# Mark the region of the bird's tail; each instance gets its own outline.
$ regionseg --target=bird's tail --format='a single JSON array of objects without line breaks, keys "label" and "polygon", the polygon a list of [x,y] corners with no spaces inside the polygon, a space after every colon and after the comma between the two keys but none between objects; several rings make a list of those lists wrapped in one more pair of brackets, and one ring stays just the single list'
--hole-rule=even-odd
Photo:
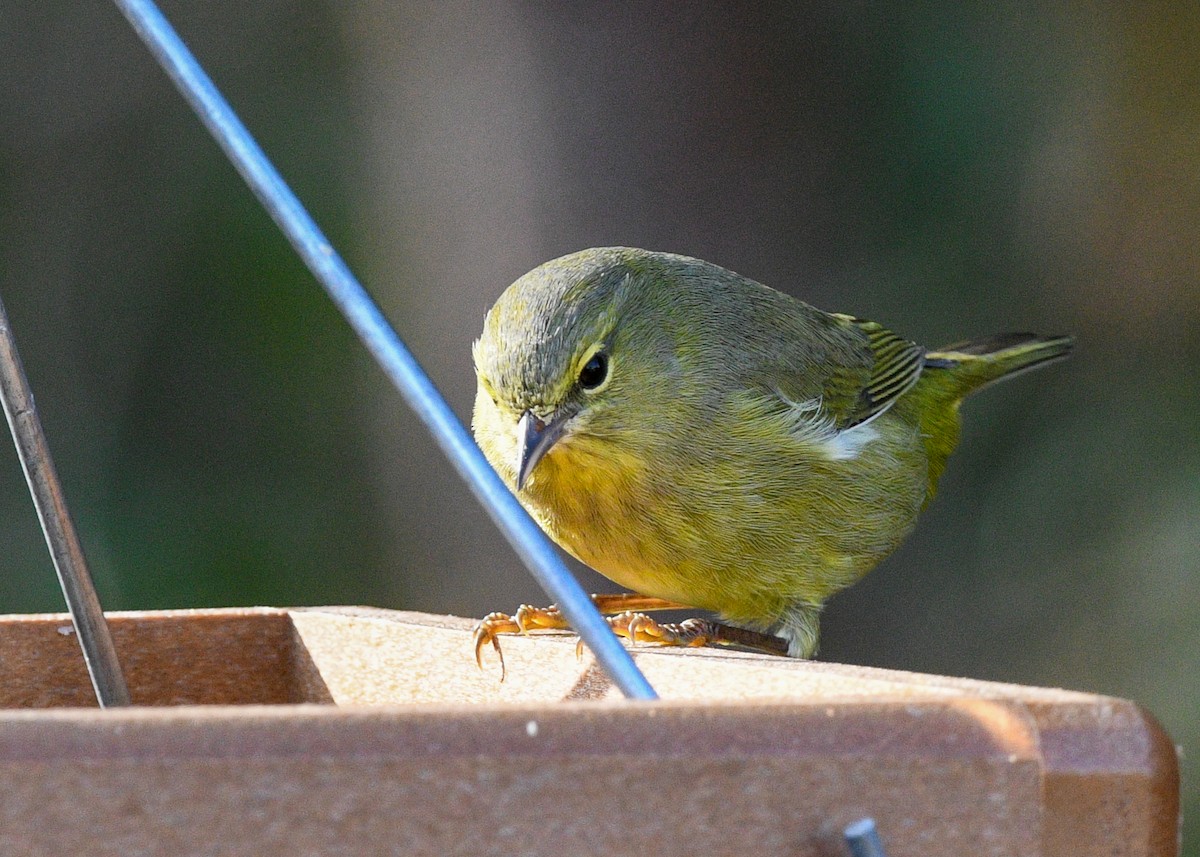
[{"label": "bird's tail", "polygon": [[1040,336],[1028,333],[1007,333],[954,344],[926,354],[925,368],[938,374],[944,369],[953,383],[938,385],[959,399],[990,384],[1047,363],[1066,358],[1074,344],[1071,336]]},{"label": "bird's tail", "polygon": [[924,369],[910,396],[914,401],[913,412],[920,426],[928,457],[929,488],[926,502],[932,498],[948,457],[957,444],[960,430],[959,404],[965,396],[990,384],[1066,356],[1074,343],[1070,336],[1045,337],[1026,333],[1008,333],[955,344],[926,354]]}]

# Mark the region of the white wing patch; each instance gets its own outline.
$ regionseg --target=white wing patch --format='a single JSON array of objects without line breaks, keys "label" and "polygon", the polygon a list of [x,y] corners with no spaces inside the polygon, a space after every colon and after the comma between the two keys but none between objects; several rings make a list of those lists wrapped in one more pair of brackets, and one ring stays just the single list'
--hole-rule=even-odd
[{"label": "white wing patch", "polygon": [[869,424],[880,414],[873,415],[871,419],[842,430],[837,429],[835,421],[823,409],[823,403],[820,397],[803,401],[795,401],[776,391],[780,397],[789,407],[789,431],[798,441],[817,448],[831,461],[854,460],[868,444],[879,438],[879,432]]},{"label": "white wing patch", "polygon": [[879,437],[879,432],[867,423],[861,423],[845,430],[837,432],[822,445],[831,460],[851,460],[857,458],[863,448]]}]

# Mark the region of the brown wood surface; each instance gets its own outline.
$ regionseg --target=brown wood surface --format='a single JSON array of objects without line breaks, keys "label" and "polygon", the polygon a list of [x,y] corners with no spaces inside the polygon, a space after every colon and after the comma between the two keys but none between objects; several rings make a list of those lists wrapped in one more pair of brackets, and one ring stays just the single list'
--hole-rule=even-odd
[{"label": "brown wood surface", "polygon": [[638,649],[634,656],[664,701],[632,704],[622,701],[588,656],[576,659],[574,640],[564,635],[504,639],[507,680],[489,651],[479,672],[470,651],[468,620],[355,608],[311,608],[113,613],[111,627],[138,708],[96,711],[69,622],[62,616],[0,617],[0,854],[764,854],[845,856],[840,828],[864,814],[876,818],[890,857],[952,855],[1175,855],[1178,835],[1178,771],[1174,746],[1152,718],[1132,702],[1096,695],[715,651]]}]

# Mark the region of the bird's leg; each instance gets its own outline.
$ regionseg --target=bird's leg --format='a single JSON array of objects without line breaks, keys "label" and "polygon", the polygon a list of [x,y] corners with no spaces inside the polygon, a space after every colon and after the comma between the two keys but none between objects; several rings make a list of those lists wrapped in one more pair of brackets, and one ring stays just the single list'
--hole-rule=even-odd
[{"label": "bird's leg", "polygon": [[[501,635],[528,633],[532,631],[570,630],[570,626],[557,606],[540,607],[522,604],[513,615],[494,612],[484,617],[475,628],[473,634],[474,651],[477,664],[482,670],[482,649],[490,643],[500,659],[503,679],[504,673],[504,661],[499,639]],[[592,594],[590,598],[600,613],[607,615],[675,609],[688,609],[687,605],[635,593],[615,593],[611,594]]]},{"label": "bird's leg", "polygon": [[[666,646],[698,647],[703,646],[738,646],[765,653],[787,656],[789,643],[786,638],[733,626],[707,619],[691,618],[679,623],[661,623],[644,614],[650,611],[688,609],[688,605],[633,593],[592,594],[591,599],[616,634],[629,640],[632,644],[645,643]],[[488,614],[476,627],[473,634],[474,650],[477,663],[482,669],[482,649],[490,643],[500,658],[503,682],[505,667],[499,636],[509,634],[524,634],[533,631],[570,630],[570,626],[557,606],[537,607],[524,604],[511,616],[499,612]],[[577,649],[581,654],[583,645],[580,639]]]},{"label": "bird's leg", "polygon": [[625,637],[635,644],[645,642],[665,646],[696,647],[714,645],[734,645],[770,654],[787,656],[789,644],[785,638],[729,625],[712,620],[697,618],[691,618],[679,623],[660,623],[642,613],[627,612],[609,619],[609,624],[618,635]]}]

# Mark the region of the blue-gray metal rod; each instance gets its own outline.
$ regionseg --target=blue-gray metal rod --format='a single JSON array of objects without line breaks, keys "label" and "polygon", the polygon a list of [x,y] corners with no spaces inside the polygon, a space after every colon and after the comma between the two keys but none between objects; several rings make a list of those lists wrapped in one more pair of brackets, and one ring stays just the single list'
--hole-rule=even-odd
[{"label": "blue-gray metal rod", "polygon": [[115,650],[58,477],[20,358],[4,306],[0,301],[0,396],[19,457],[97,698],[100,707],[131,705],[130,695]]},{"label": "blue-gray metal rod", "polygon": [[439,445],[543,588],[595,654],[599,662],[627,698],[655,699],[655,692],[540,530],[497,476],[454,413],[345,264],[155,4],[149,0],[113,0],[121,10],[359,336],[413,410],[428,428]]}]

